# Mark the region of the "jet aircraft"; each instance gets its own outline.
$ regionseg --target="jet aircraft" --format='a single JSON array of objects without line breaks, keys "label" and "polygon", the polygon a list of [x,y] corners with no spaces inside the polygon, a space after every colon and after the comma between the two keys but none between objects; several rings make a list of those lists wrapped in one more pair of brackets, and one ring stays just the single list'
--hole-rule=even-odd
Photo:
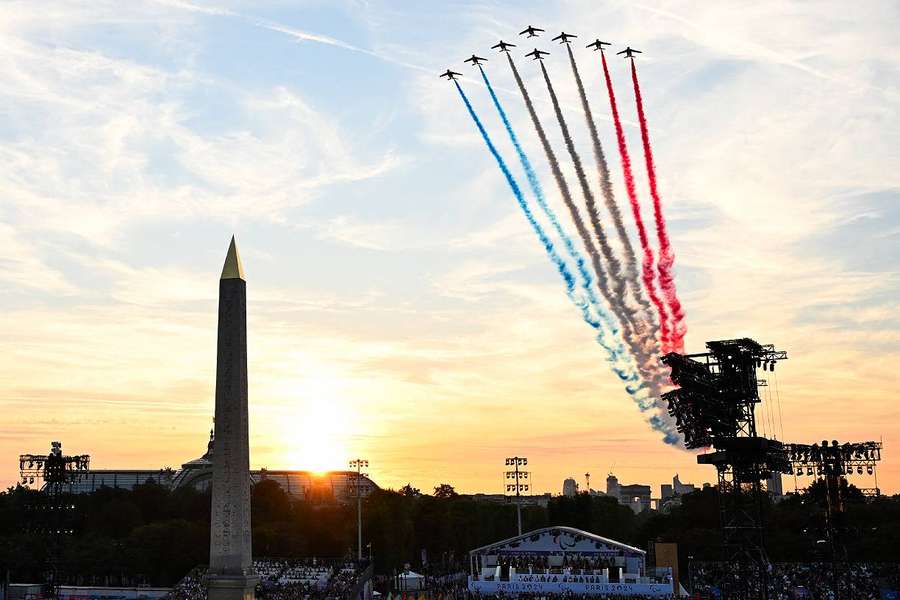
[{"label": "jet aircraft", "polygon": [[611,45],[610,43],[601,41],[597,38],[595,41],[585,47],[588,48],[592,48],[596,51],[599,50],[603,50],[603,46]]},{"label": "jet aircraft", "polygon": [[553,41],[561,40],[560,41],[561,44],[568,44],[572,38],[576,38],[578,36],[573,34],[568,34],[562,31],[561,34],[551,39]]},{"label": "jet aircraft", "polygon": [[470,58],[464,60],[464,62],[470,63],[474,66],[480,66],[481,63],[487,61],[487,59],[477,56],[473,54]]},{"label": "jet aircraft", "polygon": [[533,51],[524,55],[527,57],[533,57],[533,60],[543,60],[543,56],[549,55],[549,52],[543,51],[537,50],[539,49],[534,49]]},{"label": "jet aircraft", "polygon": [[491,49],[499,49],[500,52],[509,52],[508,48],[515,47],[515,44],[508,43],[501,40],[499,43],[491,47]]},{"label": "jet aircraft", "polygon": [[527,35],[527,37],[537,37],[540,32],[544,32],[544,29],[536,28],[532,26],[528,26],[527,28],[519,33],[519,35]]},{"label": "jet aircraft", "polygon": [[455,80],[456,76],[460,76],[463,74],[448,69],[446,72],[441,74],[440,77],[447,77],[449,81],[450,80]]},{"label": "jet aircraft", "polygon": [[627,58],[633,58],[635,53],[641,53],[641,51],[632,49],[630,46],[624,50],[617,53],[617,55],[621,55],[624,54],[626,59]]}]

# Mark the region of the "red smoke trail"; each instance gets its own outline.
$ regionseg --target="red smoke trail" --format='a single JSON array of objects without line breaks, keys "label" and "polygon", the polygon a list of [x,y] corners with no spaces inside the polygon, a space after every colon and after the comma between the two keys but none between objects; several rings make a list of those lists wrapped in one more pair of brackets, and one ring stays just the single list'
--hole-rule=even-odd
[{"label": "red smoke trail", "polygon": [[686,332],[686,327],[684,320],[685,315],[677,295],[672,269],[674,261],[674,253],[671,247],[657,186],[657,181],[652,151],[635,64],[632,58],[631,63],[631,70],[637,109],[639,120],[651,196],[653,202],[655,222],[660,249],[660,255],[657,267],[659,275],[661,289],[672,315],[673,322],[670,334],[670,338],[674,351],[683,352],[683,339]]},{"label": "red smoke trail", "polygon": [[638,233],[640,243],[643,251],[642,270],[642,279],[647,292],[659,315],[660,325],[660,341],[661,349],[664,354],[674,350],[670,340],[669,321],[667,311],[664,303],[659,297],[656,291],[653,266],[654,258],[641,214],[624,133],[621,123],[605,55],[601,52],[602,63],[615,127],[627,193]]}]

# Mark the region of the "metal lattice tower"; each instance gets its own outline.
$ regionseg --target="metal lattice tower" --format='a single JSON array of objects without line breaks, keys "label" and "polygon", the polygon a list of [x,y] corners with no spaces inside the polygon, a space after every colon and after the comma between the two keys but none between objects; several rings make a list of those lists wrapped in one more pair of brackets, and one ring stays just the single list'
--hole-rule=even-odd
[{"label": "metal lattice tower", "polygon": [[[774,472],[788,473],[790,468],[781,442],[758,436],[754,409],[759,403],[757,369],[774,370],[776,361],[787,359],[787,353],[747,338],[707,342],[707,353],[684,355],[670,352],[661,360],[671,368],[671,382],[681,387],[663,395],[688,448],[694,449],[712,446],[715,451],[698,456],[698,464],[711,464],[717,469],[722,531],[727,560],[741,566],[742,575],[728,597],[747,598],[754,597],[767,598],[767,575],[769,562],[765,547],[762,507],[763,499],[762,482]],[[758,582],[758,589],[753,587],[753,582]]]},{"label": "metal lattice tower", "polygon": [[67,493],[70,486],[78,481],[89,469],[90,459],[88,455],[63,456],[60,442],[52,441],[50,451],[47,455],[25,454],[19,456],[21,485],[31,485],[41,481],[41,493],[36,504],[29,506],[28,517],[25,525],[29,532],[48,536],[48,549],[44,580],[45,595],[56,599],[61,581],[60,564],[62,541],[64,537],[73,534],[72,512],[74,507]]}]

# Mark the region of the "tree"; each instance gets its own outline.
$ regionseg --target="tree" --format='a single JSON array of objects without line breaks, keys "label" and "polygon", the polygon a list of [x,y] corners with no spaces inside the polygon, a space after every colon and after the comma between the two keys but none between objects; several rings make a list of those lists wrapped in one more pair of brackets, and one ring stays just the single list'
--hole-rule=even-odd
[{"label": "tree", "polygon": [[456,497],[459,496],[455,489],[452,485],[446,483],[442,483],[434,488],[434,497],[444,499]]},{"label": "tree", "polygon": [[421,495],[421,490],[413,487],[410,483],[408,483],[400,489],[400,494],[406,497],[417,497]]}]

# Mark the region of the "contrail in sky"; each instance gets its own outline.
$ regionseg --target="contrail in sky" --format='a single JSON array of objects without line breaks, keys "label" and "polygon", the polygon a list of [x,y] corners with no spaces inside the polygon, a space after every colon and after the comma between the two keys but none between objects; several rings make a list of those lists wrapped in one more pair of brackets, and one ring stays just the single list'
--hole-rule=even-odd
[{"label": "contrail in sky", "polygon": [[[658,327],[655,322],[656,315],[652,307],[645,297],[637,269],[634,250],[624,224],[620,209],[616,201],[604,152],[584,87],[571,46],[567,44],[566,47],[592,144],[601,191],[606,206],[621,241],[626,261],[626,277],[631,289],[632,295],[641,306],[645,323],[636,323],[632,347],[643,375],[651,384],[651,393],[657,396],[661,394],[664,380],[660,375],[660,364],[657,357],[660,353],[657,339]],[[592,222],[599,223],[599,216],[595,205],[589,204]],[[603,230],[595,230],[596,235],[601,236]],[[624,288],[621,292],[624,297]]]},{"label": "contrail in sky", "polygon": [[613,120],[616,132],[626,190],[629,200],[643,253],[642,270],[642,279],[648,295],[659,315],[660,333],[662,352],[667,354],[671,349],[668,312],[664,303],[657,294],[653,267],[654,258],[640,210],[625,136],[618,111],[613,87],[604,52],[600,52]]},{"label": "contrail in sky", "polygon": [[573,74],[578,88],[583,111],[591,138],[598,174],[601,192],[604,198],[605,205],[612,218],[613,223],[623,248],[627,277],[634,299],[640,304],[651,327],[655,328],[655,317],[650,304],[646,298],[639,277],[634,249],[625,227],[621,211],[616,201],[605,155],[585,90],[571,47],[567,44],[567,49]]},{"label": "contrail in sky", "polygon": [[[581,239],[591,257],[601,290],[611,306],[615,306],[608,289],[606,274],[600,262],[598,252],[574,202],[555,154],[537,115],[533,103],[511,56],[507,54],[509,64],[549,163],[564,202],[569,209]],[[632,396],[642,411],[655,409],[663,413],[651,416],[648,420],[652,427],[664,434],[664,442],[671,444],[679,444],[680,437],[665,411],[661,406],[655,378],[651,378],[640,387],[650,387],[650,396],[638,396],[632,392]],[[624,347],[620,346],[619,353],[624,354]]]},{"label": "contrail in sky", "polygon": [[574,291],[574,278],[565,263],[556,251],[553,243],[546,234],[541,226],[536,220],[525,199],[516,181],[488,135],[467,97],[458,82],[453,80],[469,112],[491,153],[497,162],[527,220],[539,238],[548,255],[565,281],[567,292],[572,296]]},{"label": "contrail in sky", "polygon": [[[655,401],[645,396],[644,389],[646,384],[642,383],[633,363],[628,355],[621,352],[618,348],[609,329],[591,317],[587,304],[582,301],[576,303],[582,309],[583,319],[598,331],[597,341],[607,351],[612,369],[625,384],[626,391],[639,405],[644,410],[655,407]],[[471,117],[489,150],[500,168],[520,206],[554,262],[565,279],[567,291],[573,299],[574,278],[564,263],[555,252],[553,245],[534,218],[515,179],[497,150],[467,97],[458,82],[453,81]],[[602,318],[606,311],[601,311]],[[666,432],[668,437],[671,432]]]},{"label": "contrail in sky", "polygon": [[479,70],[509,137],[514,147],[533,194],[539,206],[564,244],[568,253],[574,261],[581,276],[582,287],[588,299],[599,314],[603,308],[593,290],[593,276],[585,263],[585,259],[576,247],[570,235],[566,232],[553,209],[548,204],[541,185],[536,173],[520,142],[498,97],[483,68],[479,64]]},{"label": "contrail in sky", "polygon": [[[639,377],[632,369],[623,368],[619,353],[615,346],[607,340],[607,329],[598,321],[594,319],[586,303],[574,295],[574,278],[565,263],[558,255],[553,244],[534,217],[519,186],[502,157],[497,150],[467,97],[458,82],[454,80],[457,89],[470,115],[489,150],[507,181],[519,205],[565,282],[567,293],[576,305],[581,309],[584,320],[599,332],[598,341],[607,351],[613,368],[622,381],[632,384],[637,384]],[[632,393],[632,385],[625,388]],[[633,389],[637,390],[639,386],[635,385]]]},{"label": "contrail in sky", "polygon": [[677,294],[672,269],[674,262],[674,251],[672,250],[658,189],[656,173],[646,118],[643,106],[642,97],[634,59],[631,58],[631,70],[637,111],[639,120],[650,192],[653,203],[655,223],[659,245],[659,259],[657,267],[661,289],[671,312],[672,320],[671,342],[674,350],[678,352],[683,352],[683,339],[687,329],[684,320],[685,315]]},{"label": "contrail in sky", "polygon": [[608,241],[598,214],[595,199],[567,125],[559,102],[543,60],[539,60],[540,66],[565,144],[575,169],[601,253],[605,260],[612,286],[611,302],[614,310],[623,323],[623,327],[627,330],[633,330],[635,315],[625,301],[625,280],[622,276],[619,261],[614,255]]},{"label": "contrail in sky", "polygon": [[[615,305],[611,295],[607,275],[601,264],[597,250],[579,212],[578,208],[574,203],[571,193],[559,165],[558,161],[537,115],[532,101],[511,56],[507,52],[507,58],[529,112],[533,124],[546,155],[559,190],[564,202],[569,210],[580,237],[592,261],[593,267],[598,279],[598,286],[606,300],[611,306]],[[618,331],[618,327],[611,318],[609,325],[611,329]]]}]

